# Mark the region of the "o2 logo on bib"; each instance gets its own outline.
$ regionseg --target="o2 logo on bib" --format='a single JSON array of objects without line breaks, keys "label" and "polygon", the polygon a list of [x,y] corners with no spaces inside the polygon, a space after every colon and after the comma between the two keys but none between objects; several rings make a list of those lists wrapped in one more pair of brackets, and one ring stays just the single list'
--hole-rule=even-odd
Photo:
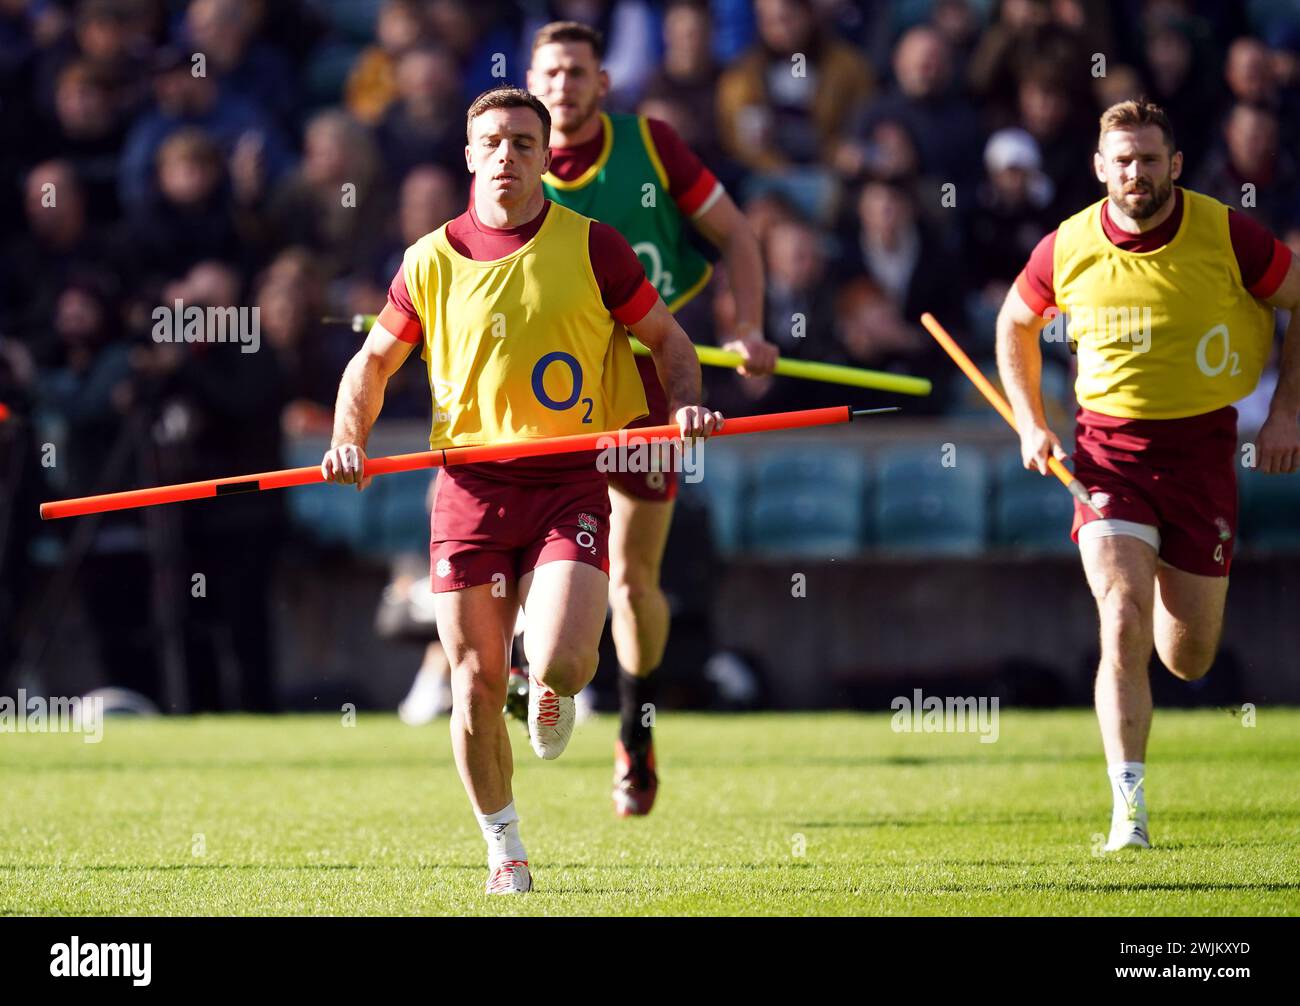
[{"label": "o2 logo on bib", "polygon": [[[583,376],[581,367],[577,359],[570,354],[560,351],[555,351],[546,354],[539,359],[533,370],[531,377],[531,384],[534,395],[543,406],[556,411],[566,411],[581,402],[586,407],[581,423],[590,424],[594,403],[592,397],[582,398]],[[551,397],[545,388],[545,379],[549,368],[556,364],[564,365],[571,373],[571,391],[568,398],[561,400]]]},{"label": "o2 logo on bib", "polygon": [[[1226,372],[1232,377],[1241,374],[1239,353],[1231,349],[1228,326],[1222,323],[1213,327],[1202,336],[1196,347],[1196,362],[1199,370],[1208,377],[1216,377]],[[1216,357],[1216,361],[1211,361],[1211,356]],[[1217,344],[1221,339],[1221,347]]]},{"label": "o2 logo on bib", "polygon": [[653,242],[644,241],[632,246],[634,252],[643,263],[648,279],[666,301],[676,295],[676,291],[672,273],[663,269],[662,256],[658,248]]}]

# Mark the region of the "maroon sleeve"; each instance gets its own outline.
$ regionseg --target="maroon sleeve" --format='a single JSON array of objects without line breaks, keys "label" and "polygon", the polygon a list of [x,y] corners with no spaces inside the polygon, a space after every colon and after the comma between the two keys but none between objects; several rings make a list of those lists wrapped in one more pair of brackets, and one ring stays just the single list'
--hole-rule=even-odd
[{"label": "maroon sleeve", "polygon": [[387,302],[376,320],[389,332],[402,341],[417,344],[422,340],[422,329],[418,314],[409,295],[404,276],[404,269],[399,267],[389,287]]},{"label": "maroon sleeve", "polygon": [[1228,219],[1231,243],[1239,266],[1243,285],[1254,297],[1264,299],[1275,293],[1288,272],[1291,259],[1290,249],[1280,241],[1263,225],[1246,215],[1229,208]]},{"label": "maroon sleeve", "polygon": [[719,183],[713,174],[668,124],[658,119],[648,117],[647,121],[652,142],[668,177],[669,193],[683,215],[689,218],[712,196],[714,190]]},{"label": "maroon sleeve", "polygon": [[1016,278],[1016,288],[1021,297],[1034,312],[1041,316],[1051,307],[1055,305],[1055,297],[1053,284],[1054,256],[1054,248],[1057,232],[1054,230],[1039,241],[1024,268]]},{"label": "maroon sleeve", "polygon": [[614,227],[593,220],[589,232],[589,257],[605,306],[616,320],[625,325],[634,325],[645,317],[658,298],[657,292],[647,279],[642,265],[626,239]]}]

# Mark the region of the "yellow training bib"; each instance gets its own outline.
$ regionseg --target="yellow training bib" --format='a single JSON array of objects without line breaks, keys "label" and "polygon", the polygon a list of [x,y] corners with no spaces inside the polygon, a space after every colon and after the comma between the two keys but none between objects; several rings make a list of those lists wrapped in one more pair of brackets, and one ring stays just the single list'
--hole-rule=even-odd
[{"label": "yellow training bib", "polygon": [[590,219],[551,202],[541,228],[521,249],[499,260],[474,261],[453,250],[442,226],[406,249],[403,268],[407,288],[422,325],[433,411],[430,445],[433,449],[618,429],[647,413],[647,406],[625,328],[614,320],[602,301],[589,254]]},{"label": "yellow training bib", "polygon": [[1245,290],[1230,239],[1227,206],[1207,196],[1183,189],[1183,217],[1176,235],[1160,249],[1142,254],[1119,249],[1104,235],[1099,201],[1060,224],[1054,248],[1053,282],[1058,307],[1067,315],[1069,336],[1079,347],[1076,395],[1080,404],[1091,411],[1122,418],[1172,419],[1208,413],[1246,397],[1256,386],[1272,345],[1273,311]]}]

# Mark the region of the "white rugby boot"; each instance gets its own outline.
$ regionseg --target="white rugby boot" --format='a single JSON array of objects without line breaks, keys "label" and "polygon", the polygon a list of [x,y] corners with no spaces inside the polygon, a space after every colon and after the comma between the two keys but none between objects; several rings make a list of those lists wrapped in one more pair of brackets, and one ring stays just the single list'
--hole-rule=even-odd
[{"label": "white rugby boot", "polygon": [[574,697],[560,696],[530,676],[528,700],[528,721],[530,741],[534,752],[542,759],[551,760],[561,756],[571,737],[576,717]]},{"label": "white rugby boot", "polygon": [[527,860],[505,860],[493,868],[486,884],[485,892],[490,895],[501,895],[526,893],[532,890],[532,879]]},{"label": "white rugby boot", "polygon": [[1147,812],[1142,792],[1144,781],[1142,777],[1129,775],[1115,781],[1114,790],[1117,795],[1116,804],[1113,811],[1110,832],[1104,851],[1113,852],[1125,849],[1149,849],[1151,846]]}]

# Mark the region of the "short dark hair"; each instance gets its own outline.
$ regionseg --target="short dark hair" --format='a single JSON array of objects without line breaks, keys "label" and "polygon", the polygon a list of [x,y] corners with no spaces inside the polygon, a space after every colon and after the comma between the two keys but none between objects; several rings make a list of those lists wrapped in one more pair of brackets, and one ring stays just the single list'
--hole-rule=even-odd
[{"label": "short dark hair", "polygon": [[1101,137],[1109,131],[1121,129],[1137,129],[1153,125],[1160,129],[1171,155],[1177,150],[1171,124],[1164,110],[1158,105],[1141,97],[1116,103],[1105,110],[1101,116],[1098,143],[1100,148]]},{"label": "short dark hair", "polygon": [[484,91],[474,99],[467,112],[466,129],[467,142],[469,141],[472,123],[479,115],[494,109],[524,107],[532,109],[539,117],[542,127],[542,147],[549,147],[551,124],[551,117],[544,103],[532,93],[520,88],[508,86],[501,86]]},{"label": "short dark hair", "polygon": [[542,26],[535,34],[532,49],[533,54],[543,45],[564,42],[586,42],[591,46],[598,60],[603,61],[605,54],[605,41],[603,33],[595,27],[576,21],[555,21]]}]

